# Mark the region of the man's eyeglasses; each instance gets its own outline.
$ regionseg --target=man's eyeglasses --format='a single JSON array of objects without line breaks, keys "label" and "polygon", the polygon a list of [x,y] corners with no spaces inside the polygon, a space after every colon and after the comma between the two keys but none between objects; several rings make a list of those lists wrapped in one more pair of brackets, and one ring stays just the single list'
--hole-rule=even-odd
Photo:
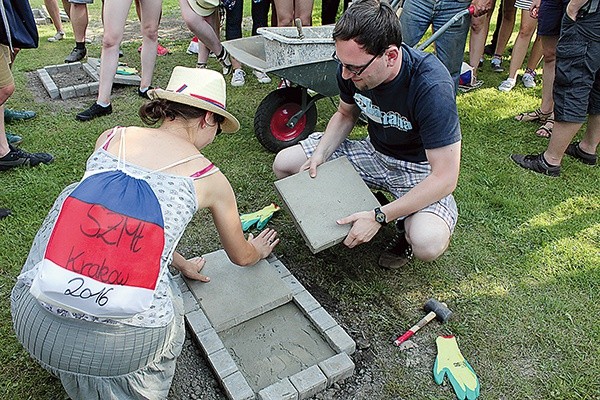
[{"label": "man's eyeglasses", "polygon": [[382,54],[377,54],[373,56],[369,62],[364,65],[360,66],[349,65],[347,64],[342,63],[340,59],[337,56],[336,52],[334,51],[332,55],[332,58],[339,64],[349,72],[357,76],[359,76],[372,64],[375,59],[381,55]]}]

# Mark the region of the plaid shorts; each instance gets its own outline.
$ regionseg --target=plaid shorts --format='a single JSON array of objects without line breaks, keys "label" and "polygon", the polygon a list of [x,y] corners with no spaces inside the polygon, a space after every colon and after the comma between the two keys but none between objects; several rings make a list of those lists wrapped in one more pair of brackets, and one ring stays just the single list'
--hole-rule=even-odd
[{"label": "plaid shorts", "polygon": [[[399,160],[376,151],[368,138],[361,140],[351,140],[347,139],[335,150],[330,159],[346,156],[360,175],[363,180],[371,189],[384,190],[389,192],[396,198],[401,197],[430,174],[431,167],[427,162],[415,163]],[[448,195],[440,200],[424,208],[418,212],[429,212],[438,216],[446,222],[451,232],[453,232],[458,216],[457,206],[452,195]],[[307,157],[311,157],[323,134],[318,132],[312,134],[300,143]]]}]

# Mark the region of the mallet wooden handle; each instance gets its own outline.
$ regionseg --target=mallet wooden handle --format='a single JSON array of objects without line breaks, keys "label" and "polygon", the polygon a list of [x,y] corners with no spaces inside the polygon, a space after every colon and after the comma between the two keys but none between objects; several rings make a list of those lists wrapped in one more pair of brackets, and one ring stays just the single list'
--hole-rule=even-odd
[{"label": "mallet wooden handle", "polygon": [[416,324],[403,334],[393,341],[395,346],[398,346],[405,341],[414,335],[420,329],[431,321],[436,318],[436,312],[431,311]]}]

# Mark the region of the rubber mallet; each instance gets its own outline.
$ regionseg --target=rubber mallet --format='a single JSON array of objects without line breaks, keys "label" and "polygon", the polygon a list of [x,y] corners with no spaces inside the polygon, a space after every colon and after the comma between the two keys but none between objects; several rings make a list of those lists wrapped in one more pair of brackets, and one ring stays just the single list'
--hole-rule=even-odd
[{"label": "rubber mallet", "polygon": [[416,324],[403,334],[394,340],[394,345],[398,346],[411,337],[419,330],[435,318],[442,323],[446,322],[452,314],[452,312],[445,303],[442,303],[434,299],[429,299],[425,304],[423,308],[428,314],[424,317]]}]

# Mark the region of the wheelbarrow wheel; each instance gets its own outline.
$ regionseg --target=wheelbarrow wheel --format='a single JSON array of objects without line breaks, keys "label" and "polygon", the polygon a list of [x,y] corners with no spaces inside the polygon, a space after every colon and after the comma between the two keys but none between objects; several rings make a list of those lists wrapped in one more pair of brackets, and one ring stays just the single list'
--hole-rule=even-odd
[{"label": "wheelbarrow wheel", "polygon": [[[306,138],[313,132],[316,125],[317,115],[316,105],[312,104],[310,108],[302,116],[293,127],[289,127],[287,124],[292,116],[302,110],[302,89],[297,87],[289,87],[275,90],[266,96],[258,107],[255,115],[254,124],[255,134],[260,143],[269,151],[276,152],[296,144],[301,140]],[[309,95],[306,102],[310,101]]]}]

